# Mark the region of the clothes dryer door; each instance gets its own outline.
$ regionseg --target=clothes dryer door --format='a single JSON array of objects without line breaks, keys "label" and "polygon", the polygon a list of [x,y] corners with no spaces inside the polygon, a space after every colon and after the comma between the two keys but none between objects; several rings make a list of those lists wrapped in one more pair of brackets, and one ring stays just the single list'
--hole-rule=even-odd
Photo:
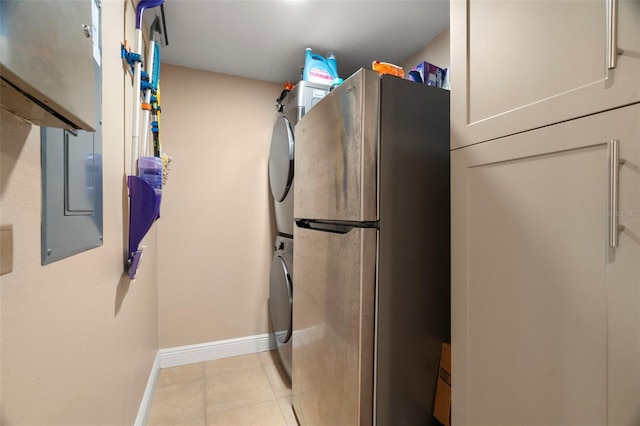
[{"label": "clothes dryer door", "polygon": [[275,334],[278,346],[286,344],[290,339],[292,332],[292,280],[286,264],[282,256],[276,254],[273,259],[271,268],[270,285],[270,295],[269,300],[272,324]]},{"label": "clothes dryer door", "polygon": [[290,121],[284,115],[280,115],[274,125],[271,144],[269,162],[269,179],[271,191],[275,201],[280,202],[284,200],[291,188],[293,182],[294,170],[294,137],[293,128]]}]

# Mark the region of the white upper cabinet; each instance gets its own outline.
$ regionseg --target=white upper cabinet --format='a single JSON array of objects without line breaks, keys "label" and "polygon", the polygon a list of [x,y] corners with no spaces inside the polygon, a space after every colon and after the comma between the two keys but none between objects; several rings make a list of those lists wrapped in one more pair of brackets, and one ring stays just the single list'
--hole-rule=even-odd
[{"label": "white upper cabinet", "polygon": [[[521,1],[451,0],[451,123],[451,143],[453,149],[599,112],[640,101],[640,0],[588,0],[566,1],[549,0]],[[610,55],[616,60],[610,64]]]}]

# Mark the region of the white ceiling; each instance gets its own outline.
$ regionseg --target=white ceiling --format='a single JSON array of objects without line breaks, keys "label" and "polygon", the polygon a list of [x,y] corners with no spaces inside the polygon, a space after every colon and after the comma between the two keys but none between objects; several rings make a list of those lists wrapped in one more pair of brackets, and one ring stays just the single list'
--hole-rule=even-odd
[{"label": "white ceiling", "polygon": [[340,76],[345,78],[362,67],[370,68],[373,60],[400,64],[449,26],[449,0],[388,0],[384,1],[354,0],[166,0],[164,7],[169,44],[161,49],[161,62],[165,63],[273,82],[299,81],[307,47],[324,56],[329,51],[335,52]]}]

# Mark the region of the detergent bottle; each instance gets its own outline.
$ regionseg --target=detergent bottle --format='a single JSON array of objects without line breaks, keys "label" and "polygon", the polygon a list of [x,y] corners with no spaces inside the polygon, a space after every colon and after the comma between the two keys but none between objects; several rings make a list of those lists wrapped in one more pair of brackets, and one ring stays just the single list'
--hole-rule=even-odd
[{"label": "detergent bottle", "polygon": [[[306,52],[305,63],[303,71],[303,80],[327,85],[331,85],[336,78],[338,78],[337,69],[334,70],[328,61],[320,55],[313,53],[311,48],[306,48]],[[335,68],[335,55],[332,60]]]},{"label": "detergent bottle", "polygon": [[328,52],[327,54],[326,61],[332,71],[334,78],[337,78],[338,74],[337,67],[337,63],[336,58],[334,52]]},{"label": "detergent bottle", "polygon": [[337,69],[337,65],[336,58],[334,52],[328,52],[327,54],[327,58],[326,60],[332,71],[334,76],[334,79],[331,84],[332,88],[333,88],[343,83],[345,81],[341,78],[339,78],[339,75]]}]

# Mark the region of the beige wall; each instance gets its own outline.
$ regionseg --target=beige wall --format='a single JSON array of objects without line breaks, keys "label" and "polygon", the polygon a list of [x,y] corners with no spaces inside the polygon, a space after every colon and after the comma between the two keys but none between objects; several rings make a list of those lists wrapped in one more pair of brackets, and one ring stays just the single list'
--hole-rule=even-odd
[{"label": "beige wall", "polygon": [[119,56],[120,42],[126,38],[133,40],[133,18],[131,6],[123,1],[103,0],[103,93],[104,245],[44,267],[40,263],[41,188],[39,128],[27,123],[2,109],[0,119],[0,223],[14,225],[14,271],[0,277],[1,301],[1,425],[129,425],[134,423],[157,348],[157,279],[155,226],[145,243],[148,247],[137,280],[131,284],[124,272],[126,217],[127,202],[124,175],[129,169],[125,159],[130,138],[131,84],[123,69]]},{"label": "beige wall", "polygon": [[420,62],[425,61],[443,68],[449,68],[450,64],[450,33],[449,29],[446,29],[433,39],[431,42],[407,59],[402,65],[406,76],[410,70]]},{"label": "beige wall", "polygon": [[272,125],[276,115],[275,102],[282,89],[281,85],[163,64],[161,77],[162,95],[161,139],[164,151],[173,158],[168,183],[164,189],[162,218],[159,223],[159,344],[161,348],[172,347],[268,333],[268,289],[273,239],[267,171]]}]

